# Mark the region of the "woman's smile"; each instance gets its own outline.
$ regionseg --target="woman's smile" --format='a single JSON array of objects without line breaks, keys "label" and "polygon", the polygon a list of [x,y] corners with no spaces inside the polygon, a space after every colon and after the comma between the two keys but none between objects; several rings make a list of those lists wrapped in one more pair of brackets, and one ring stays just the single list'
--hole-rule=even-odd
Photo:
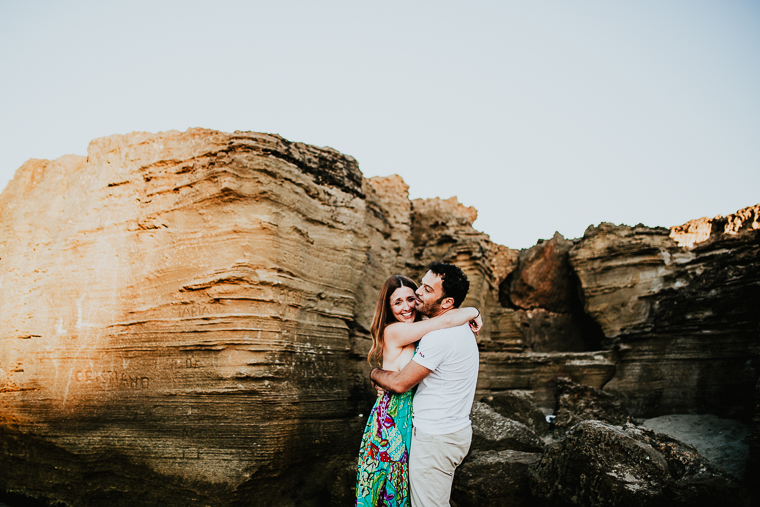
[{"label": "woman's smile", "polygon": [[402,286],[395,290],[392,294],[389,300],[391,312],[397,321],[402,322],[414,322],[416,317],[416,312],[415,308],[416,300],[416,296],[413,290],[408,287]]}]

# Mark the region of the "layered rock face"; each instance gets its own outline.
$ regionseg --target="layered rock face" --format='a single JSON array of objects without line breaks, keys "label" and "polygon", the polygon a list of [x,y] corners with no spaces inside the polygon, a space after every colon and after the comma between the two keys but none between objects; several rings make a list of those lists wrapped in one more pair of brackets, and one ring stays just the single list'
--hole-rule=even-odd
[{"label": "layered rock face", "polygon": [[565,376],[600,389],[611,379],[615,368],[615,352],[599,350],[601,330],[584,312],[577,280],[569,268],[568,253],[572,244],[557,234],[553,239],[522,252],[491,243],[487,236],[473,229],[472,224],[477,215],[474,209],[462,206],[453,199],[412,200],[413,259],[407,263],[408,271],[421,277],[430,261],[441,260],[459,265],[471,281],[470,291],[463,305],[473,305],[483,309],[484,328],[477,340],[482,355],[478,389],[479,396],[510,390],[531,390],[540,406],[548,407],[554,404],[554,381],[559,377]]},{"label": "layered rock face", "polygon": [[751,418],[760,347],[760,313],[757,309],[760,293],[760,242],[759,205],[726,217],[718,217],[711,221],[703,219],[672,229],[602,225],[589,228],[584,237],[570,252],[570,261],[581,282],[587,313],[603,328],[605,348],[615,349],[621,355],[615,374],[605,388],[625,395],[635,415],[646,417],[668,413],[708,412],[731,417]]},{"label": "layered rock face", "polygon": [[[616,393],[633,417],[700,412],[747,418],[754,412],[759,348],[760,225],[757,205],[725,218],[703,219],[672,229],[602,225],[590,228],[582,239],[568,240],[559,235],[521,252],[495,244],[471,226],[478,213],[453,199],[408,200],[408,188],[400,177],[363,179],[355,160],[330,149],[292,143],[275,135],[194,130],[117,136],[92,141],[87,156],[25,163],[0,199],[0,415],[0,487],[81,505],[351,505],[351,469],[374,394],[367,381],[370,326],[381,286],[390,274],[403,273],[419,280],[433,259],[458,264],[472,283],[466,303],[481,309],[485,325],[478,338],[482,358],[477,395],[503,414],[479,408],[481,445],[463,477],[464,488],[483,483],[478,474],[499,477],[497,462],[523,474],[508,490],[454,491],[458,501],[498,505],[505,497],[533,504],[526,475],[542,456],[531,432],[547,432],[542,410],[551,410],[563,377],[585,386],[583,393]],[[517,427],[521,438],[506,435]]]},{"label": "layered rock face", "polygon": [[[136,134],[93,141],[87,157],[68,157],[54,162],[32,161],[21,168],[0,201],[2,283],[4,296],[0,302],[2,325],[0,417],[3,425],[3,470],[9,470],[6,485],[43,493],[65,489],[71,468],[113,478],[94,483],[96,504],[123,489],[142,492],[149,501],[195,498],[209,504],[227,505],[266,491],[273,503],[280,497],[308,505],[314,492],[288,483],[328,472],[314,461],[329,465],[329,456],[355,451],[346,434],[361,424],[348,337],[368,248],[365,184],[355,161],[332,150],[290,143],[276,136],[191,130],[185,133]],[[144,482],[162,482],[161,488],[144,488]]]}]

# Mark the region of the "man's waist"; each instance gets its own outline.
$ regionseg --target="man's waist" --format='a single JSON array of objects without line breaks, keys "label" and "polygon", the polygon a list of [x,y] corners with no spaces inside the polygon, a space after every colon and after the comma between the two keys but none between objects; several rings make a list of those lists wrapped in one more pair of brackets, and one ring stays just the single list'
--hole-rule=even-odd
[{"label": "man's waist", "polygon": [[414,417],[413,420],[413,427],[428,434],[435,435],[454,433],[472,425],[469,417],[465,418],[449,418],[442,420],[427,420]]}]

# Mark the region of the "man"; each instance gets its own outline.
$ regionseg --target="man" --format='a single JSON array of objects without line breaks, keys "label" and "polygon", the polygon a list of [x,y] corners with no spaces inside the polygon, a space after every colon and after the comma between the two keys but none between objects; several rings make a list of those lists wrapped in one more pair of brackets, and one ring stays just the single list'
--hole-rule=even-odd
[{"label": "man", "polygon": [[[462,326],[431,332],[421,339],[412,361],[399,373],[374,368],[369,375],[374,383],[394,393],[404,393],[419,383],[413,401],[413,430],[409,466],[412,507],[448,506],[454,472],[469,450],[472,436],[470,413],[474,398],[479,365],[479,355],[475,337],[467,324]],[[469,289],[468,277],[455,265],[432,262],[417,291],[416,310],[425,316],[435,317],[461,305]]]}]

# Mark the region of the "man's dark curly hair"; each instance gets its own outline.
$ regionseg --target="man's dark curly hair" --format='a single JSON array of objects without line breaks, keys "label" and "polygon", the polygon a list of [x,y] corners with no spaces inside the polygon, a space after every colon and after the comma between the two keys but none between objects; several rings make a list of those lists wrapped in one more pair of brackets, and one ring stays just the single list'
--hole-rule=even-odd
[{"label": "man's dark curly hair", "polygon": [[454,300],[454,307],[459,308],[468,293],[469,287],[469,281],[463,271],[458,267],[452,264],[433,261],[427,267],[432,273],[441,277],[444,297],[452,297]]}]

